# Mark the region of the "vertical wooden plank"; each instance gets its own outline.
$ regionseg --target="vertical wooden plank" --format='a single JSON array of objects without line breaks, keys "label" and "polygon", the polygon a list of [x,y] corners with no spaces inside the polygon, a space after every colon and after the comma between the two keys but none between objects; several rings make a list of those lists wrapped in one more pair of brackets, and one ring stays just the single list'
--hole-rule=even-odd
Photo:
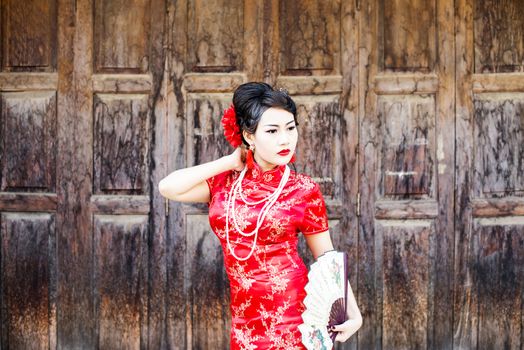
[{"label": "vertical wooden plank", "polygon": [[376,303],[377,295],[375,280],[375,256],[374,207],[374,194],[377,187],[375,169],[377,167],[374,144],[379,142],[376,131],[381,129],[376,113],[374,113],[377,97],[370,89],[373,83],[372,78],[378,73],[378,44],[382,38],[377,29],[378,7],[376,1],[366,0],[360,0],[361,12],[359,27],[359,40],[361,44],[359,51],[359,108],[361,119],[360,124],[367,126],[360,129],[359,163],[359,170],[360,186],[361,200],[358,245],[359,269],[358,273],[359,305],[364,321],[359,333],[358,342],[358,349],[379,349],[382,342],[381,327],[377,326],[383,322],[379,313],[379,307]]},{"label": "vertical wooden plank", "polygon": [[[186,167],[186,120],[185,97],[183,86],[184,78],[187,71],[186,65],[187,43],[192,39],[187,37],[187,0],[168,1],[167,33],[170,50],[167,59],[168,72],[165,89],[165,109],[160,127],[164,129],[164,133],[157,132],[159,144],[163,146],[161,155],[164,162],[159,164],[159,177],[167,176],[171,172],[180,168]],[[166,226],[165,251],[167,261],[166,268],[167,281],[165,294],[166,312],[166,341],[164,346],[170,349],[179,350],[188,349],[189,333],[186,329],[186,316],[188,312],[186,302],[187,291],[184,287],[184,260],[186,245],[184,234],[185,224],[185,218],[182,211],[182,203],[170,202]]]},{"label": "vertical wooden plank", "polygon": [[148,256],[148,318],[146,334],[148,339],[147,348],[152,349],[163,349],[168,348],[166,342],[168,319],[166,314],[167,296],[166,286],[168,277],[166,272],[168,257],[167,252],[169,228],[166,224],[166,208],[164,199],[158,191],[158,183],[166,174],[165,168],[167,156],[165,148],[170,141],[166,139],[167,129],[168,107],[168,95],[173,94],[168,89],[171,74],[167,62],[167,56],[170,51],[168,38],[171,34],[166,24],[167,2],[163,0],[151,0],[151,37],[149,68],[153,83],[153,87],[150,97],[150,118],[147,130],[149,153],[149,159],[147,164],[149,176],[148,181],[149,196],[151,205],[147,243],[149,249]]},{"label": "vertical wooden plank", "polygon": [[456,162],[457,166],[455,170],[456,183],[461,185],[456,187],[455,202],[455,269],[454,276],[455,282],[453,310],[454,320],[453,325],[454,347],[458,349],[472,349],[477,348],[478,326],[478,297],[470,267],[475,265],[473,246],[479,243],[473,241],[471,226],[472,226],[472,212],[469,204],[471,200],[470,195],[474,174],[470,173],[473,163],[473,145],[470,139],[470,128],[473,118],[473,105],[470,96],[472,85],[471,79],[474,67],[473,6],[473,0],[459,0],[457,4],[456,21],[457,30],[456,39],[456,80],[461,83],[456,92]]},{"label": "vertical wooden plank", "polygon": [[93,63],[92,58],[92,0],[79,0],[75,1],[61,0],[58,5],[59,11],[58,39],[59,44],[58,57],[58,138],[60,142],[57,160],[57,185],[58,204],[57,209],[57,233],[58,287],[59,303],[57,316],[58,320],[57,346],[64,349],[87,348],[95,348],[92,282],[92,237],[90,205],[92,182],[92,104],[91,79]]},{"label": "vertical wooden plank", "polygon": [[433,299],[433,311],[429,313],[430,321],[428,331],[428,347],[436,349],[451,349],[453,345],[453,334],[452,330],[453,314],[452,303],[453,299],[454,281],[452,277],[454,259],[453,246],[455,241],[454,222],[454,204],[455,182],[454,176],[455,158],[455,118],[455,96],[456,79],[455,72],[455,0],[437,0],[436,5],[436,42],[437,50],[435,71],[438,77],[438,92],[436,96],[436,151],[437,197],[438,213],[435,224],[435,236],[433,243],[434,254],[432,276],[434,282]]},{"label": "vertical wooden plank", "polygon": [[[335,174],[333,183],[342,184],[342,190],[339,194],[339,199],[344,205],[345,212],[339,223],[341,230],[338,234],[333,234],[332,238],[334,246],[341,251],[347,252],[349,265],[349,280],[359,308],[361,306],[362,292],[358,282],[359,270],[358,245],[359,231],[357,211],[357,197],[360,190],[359,185],[359,175],[358,168],[360,111],[359,98],[359,27],[361,12],[356,6],[358,2],[352,1],[342,1],[340,9],[340,29],[341,33],[340,62],[340,67],[342,78],[342,91],[340,97],[340,108],[339,135],[334,140],[334,146],[341,150],[340,155],[341,171]],[[337,345],[338,349],[357,350],[361,336],[360,331],[345,343]],[[328,226],[332,227],[331,221]]]}]

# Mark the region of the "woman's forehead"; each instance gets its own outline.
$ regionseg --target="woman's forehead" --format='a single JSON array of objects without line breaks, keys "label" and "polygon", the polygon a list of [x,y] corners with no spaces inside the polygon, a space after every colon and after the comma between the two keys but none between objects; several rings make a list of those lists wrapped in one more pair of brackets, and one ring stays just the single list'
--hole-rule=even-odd
[{"label": "woman's forehead", "polygon": [[259,123],[260,126],[271,125],[285,125],[290,122],[294,120],[293,114],[283,109],[279,108],[272,108],[274,107],[268,109],[263,113]]}]

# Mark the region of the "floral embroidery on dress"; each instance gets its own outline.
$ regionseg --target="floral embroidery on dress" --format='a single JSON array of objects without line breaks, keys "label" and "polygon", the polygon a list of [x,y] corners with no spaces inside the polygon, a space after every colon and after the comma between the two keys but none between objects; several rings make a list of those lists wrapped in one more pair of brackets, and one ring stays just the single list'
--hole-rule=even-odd
[{"label": "floral embroidery on dress", "polygon": [[239,328],[233,328],[234,334],[239,343],[241,350],[254,350],[258,348],[254,343],[261,337],[258,335],[254,335],[252,334],[255,329],[250,328],[246,326]]}]

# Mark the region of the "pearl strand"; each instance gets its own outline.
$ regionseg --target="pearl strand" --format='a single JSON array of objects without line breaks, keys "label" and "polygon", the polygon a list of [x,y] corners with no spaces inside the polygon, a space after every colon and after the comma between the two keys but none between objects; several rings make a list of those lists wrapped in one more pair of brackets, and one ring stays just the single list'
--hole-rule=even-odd
[{"label": "pearl strand", "polygon": [[[274,193],[268,196],[261,201],[255,202],[250,202],[257,204],[266,201],[257,218],[256,228],[252,232],[248,233],[243,232],[238,226],[234,211],[235,206],[236,194],[239,193],[241,198],[245,204],[250,205],[244,199],[241,193],[241,185],[247,168],[244,168],[239,177],[232,185],[227,203],[226,214],[226,239],[228,248],[235,259],[242,261],[249,259],[253,253],[257,243],[258,233],[259,230],[265,217],[280,195],[289,178],[290,170],[287,165],[283,176],[277,188]],[[255,236],[251,249],[248,255],[242,258],[236,255],[231,245],[229,238],[229,212],[231,206],[232,216],[235,227],[242,236],[247,237]]]}]

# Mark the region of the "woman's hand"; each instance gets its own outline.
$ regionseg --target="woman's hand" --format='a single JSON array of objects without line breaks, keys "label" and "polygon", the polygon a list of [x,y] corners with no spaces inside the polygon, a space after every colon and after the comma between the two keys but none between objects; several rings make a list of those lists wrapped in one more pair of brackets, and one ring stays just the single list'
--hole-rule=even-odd
[{"label": "woman's hand", "polygon": [[241,146],[236,148],[234,152],[228,156],[230,158],[231,164],[231,168],[234,170],[239,171],[243,170],[243,169],[245,165],[245,154],[246,152],[243,146]]},{"label": "woman's hand", "polygon": [[344,342],[348,339],[361,327],[362,323],[362,319],[350,319],[348,320],[342,324],[331,327],[331,331],[335,332],[339,332],[338,333],[336,337],[335,340],[339,342]]},{"label": "woman's hand", "polygon": [[363,321],[362,316],[356,302],[356,301],[350,284],[348,280],[347,291],[347,312],[348,320],[342,324],[334,326],[329,330],[338,333],[335,340],[340,342],[344,342],[352,336],[361,326]]}]

